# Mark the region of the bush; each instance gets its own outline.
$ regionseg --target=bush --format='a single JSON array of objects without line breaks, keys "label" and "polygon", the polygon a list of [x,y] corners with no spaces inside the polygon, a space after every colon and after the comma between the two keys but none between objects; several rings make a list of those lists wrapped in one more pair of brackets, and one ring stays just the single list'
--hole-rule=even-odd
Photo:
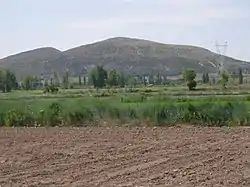
[{"label": "bush", "polygon": [[196,85],[197,87],[197,82],[194,80],[192,80],[188,82],[187,85],[190,91],[193,90],[195,90]]},{"label": "bush", "polygon": [[80,111],[69,112],[68,117],[68,123],[70,124],[74,124],[76,126],[81,126],[85,124],[87,122],[93,122],[94,120],[94,115],[92,111],[88,109],[83,109]]},{"label": "bush", "polygon": [[56,102],[52,103],[49,107],[47,111],[48,111],[48,124],[51,126],[61,125],[63,123],[62,108],[60,104]]},{"label": "bush", "polygon": [[47,93],[58,93],[59,89],[57,86],[53,85],[47,85],[44,87],[44,91],[42,92]]},{"label": "bush", "polygon": [[247,96],[246,99],[246,101],[250,101],[250,96]]},{"label": "bush", "polygon": [[146,89],[143,91],[146,93],[153,93],[153,92],[157,93],[158,91],[159,90]]},{"label": "bush", "polygon": [[27,126],[34,125],[34,121],[35,122],[31,116],[30,115],[19,110],[14,110],[16,109],[8,111],[5,117],[5,125],[11,127],[23,126]]},{"label": "bush", "polygon": [[187,87],[188,85],[189,90],[194,90],[197,85],[197,82],[195,80],[196,76],[196,72],[193,70],[184,70],[183,73],[183,78],[187,83]]}]

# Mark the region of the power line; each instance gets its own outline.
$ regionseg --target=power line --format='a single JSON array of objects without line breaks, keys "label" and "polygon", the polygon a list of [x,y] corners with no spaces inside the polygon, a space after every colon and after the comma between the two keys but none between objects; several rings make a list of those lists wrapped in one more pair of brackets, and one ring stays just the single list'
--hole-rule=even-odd
[{"label": "power line", "polygon": [[218,74],[221,75],[221,72],[222,74],[225,70],[225,56],[227,51],[228,43],[226,42],[223,44],[218,44],[216,41],[215,45],[217,52],[219,56],[218,60],[219,60],[218,70]]}]

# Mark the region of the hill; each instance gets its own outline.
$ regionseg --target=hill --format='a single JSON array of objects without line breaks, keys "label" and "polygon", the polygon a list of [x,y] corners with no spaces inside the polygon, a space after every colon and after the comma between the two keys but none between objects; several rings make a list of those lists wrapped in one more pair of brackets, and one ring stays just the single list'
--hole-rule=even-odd
[{"label": "hill", "polygon": [[[183,68],[191,68],[201,73],[203,72],[214,73],[218,71],[218,68],[220,59],[218,55],[206,49],[194,46],[164,44],[151,41],[138,39],[118,37],[109,39],[91,44],[81,46],[62,52],[53,48],[42,48],[10,56],[0,60],[0,67],[8,68],[14,71],[19,77],[26,74],[32,74],[36,75],[45,74],[49,74],[55,71],[60,73],[69,70],[74,75],[78,75],[84,73],[96,65],[101,64],[108,69],[115,68],[115,69],[129,73],[142,74],[148,74],[153,71],[168,75],[176,75],[180,73]],[[229,57],[225,57],[225,64],[226,68],[232,71],[240,67],[246,70],[250,69],[250,63],[234,59]]]},{"label": "hill", "polygon": [[7,68],[15,72],[19,78],[20,77],[26,75],[39,75],[44,72],[46,72],[50,70],[50,65],[49,61],[56,58],[60,57],[61,53],[62,52],[54,48],[48,48],[50,47],[46,48],[41,48],[25,52],[20,53],[18,54],[9,56],[3,59],[0,59],[0,67]]}]

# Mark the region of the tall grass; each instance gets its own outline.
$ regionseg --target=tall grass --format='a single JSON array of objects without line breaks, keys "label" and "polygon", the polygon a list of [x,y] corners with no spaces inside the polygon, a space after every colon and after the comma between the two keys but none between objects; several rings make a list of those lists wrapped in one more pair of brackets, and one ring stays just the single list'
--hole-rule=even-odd
[{"label": "tall grass", "polygon": [[108,97],[62,98],[40,98],[25,100],[0,100],[0,125],[5,126],[67,126],[78,126],[100,124],[104,121],[109,122],[113,121],[117,122],[134,124],[135,123],[159,125],[171,125],[183,123],[211,126],[244,125],[250,125],[250,105],[249,98],[243,96],[241,99],[234,97],[227,98],[223,96],[223,99],[216,97],[192,98],[184,97],[172,98],[164,95],[147,97],[143,94],[139,93],[138,94]]}]

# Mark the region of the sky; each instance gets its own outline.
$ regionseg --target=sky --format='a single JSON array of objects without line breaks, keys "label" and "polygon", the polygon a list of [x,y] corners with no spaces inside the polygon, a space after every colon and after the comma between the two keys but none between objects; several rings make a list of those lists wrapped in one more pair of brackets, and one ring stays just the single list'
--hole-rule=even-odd
[{"label": "sky", "polygon": [[60,50],[67,50],[67,49],[113,37],[129,37],[147,39],[163,43],[193,45],[207,48],[212,51],[216,52],[215,42],[222,44],[226,41],[228,46],[225,54],[238,59],[250,61],[250,0],[0,0],[0,58],[13,54],[41,47],[54,47]]}]

